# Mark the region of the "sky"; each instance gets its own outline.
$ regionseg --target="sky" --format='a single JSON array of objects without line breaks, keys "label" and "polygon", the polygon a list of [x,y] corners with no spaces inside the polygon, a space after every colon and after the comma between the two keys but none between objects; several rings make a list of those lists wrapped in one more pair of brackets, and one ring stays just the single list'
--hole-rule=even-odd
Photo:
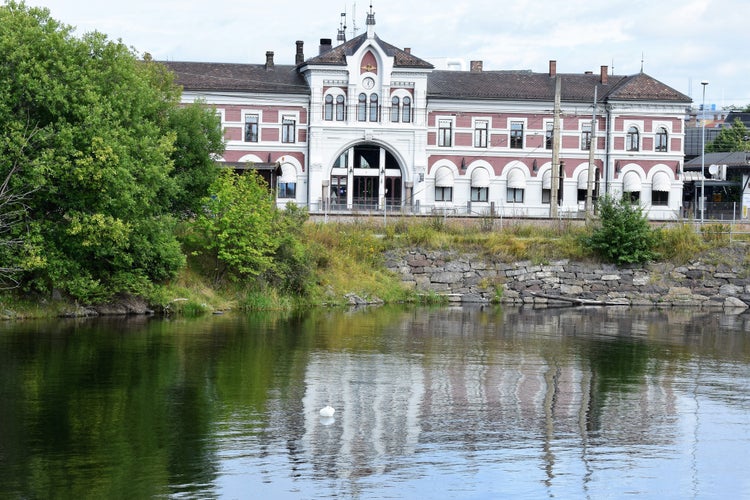
[{"label": "sky", "polygon": [[[642,71],[693,98],[695,106],[703,102],[701,81],[708,81],[704,98],[707,106],[750,105],[750,60],[747,25],[750,14],[749,0],[371,0],[376,21],[375,32],[383,40],[400,48],[411,47],[412,54],[440,67],[448,60],[470,61],[482,60],[484,70],[517,70],[548,71],[549,60],[556,60],[558,73],[598,72],[601,65],[608,65],[617,75],[631,75]],[[296,40],[303,40],[305,59],[317,55],[320,38],[336,39],[342,12],[346,12],[347,39],[364,32],[370,2],[290,0],[261,1],[199,0],[26,0],[26,5],[48,8],[53,18],[76,28],[76,35],[96,30],[133,48],[139,54],[147,52],[156,60],[249,63],[264,64],[266,51],[274,51],[275,64],[293,64]]]}]

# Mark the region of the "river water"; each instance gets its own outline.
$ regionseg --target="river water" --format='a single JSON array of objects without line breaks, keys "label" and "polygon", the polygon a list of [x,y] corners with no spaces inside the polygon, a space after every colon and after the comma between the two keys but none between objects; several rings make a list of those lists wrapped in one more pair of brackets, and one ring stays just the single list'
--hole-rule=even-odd
[{"label": "river water", "polygon": [[[291,314],[226,315],[195,319],[124,318],[0,324],[0,498],[351,498],[374,499],[399,498],[740,498],[750,494],[750,316],[674,309],[566,308],[561,309],[384,307],[359,310],[314,310]],[[329,404],[337,410],[332,418],[321,417],[318,410]]]}]

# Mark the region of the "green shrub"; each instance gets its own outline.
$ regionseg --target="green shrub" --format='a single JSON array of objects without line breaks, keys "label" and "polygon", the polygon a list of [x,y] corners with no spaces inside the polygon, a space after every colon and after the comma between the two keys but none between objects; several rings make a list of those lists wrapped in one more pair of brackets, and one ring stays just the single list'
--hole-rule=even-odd
[{"label": "green shrub", "polygon": [[713,223],[701,226],[701,233],[704,241],[714,246],[723,246],[728,244],[730,240],[729,236],[730,232],[730,228],[729,224]]},{"label": "green shrub", "polygon": [[705,245],[692,224],[680,224],[670,228],[662,228],[656,230],[657,242],[657,250],[660,257],[681,264],[687,262],[697,254],[705,249]]},{"label": "green shrub", "polygon": [[657,238],[656,232],[651,228],[640,206],[624,200],[619,200],[607,196],[599,200],[598,212],[599,216],[598,225],[594,228],[591,235],[584,238],[584,244],[588,245],[603,260],[620,265],[646,262],[657,257],[655,249]]}]

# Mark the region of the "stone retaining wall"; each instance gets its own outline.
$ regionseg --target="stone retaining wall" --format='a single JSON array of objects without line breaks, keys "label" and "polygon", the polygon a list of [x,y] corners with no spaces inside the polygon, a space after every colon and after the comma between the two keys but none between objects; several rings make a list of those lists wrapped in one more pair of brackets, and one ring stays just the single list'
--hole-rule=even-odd
[{"label": "stone retaining wall", "polygon": [[663,263],[623,268],[611,265],[578,263],[565,260],[546,264],[534,264],[528,261],[510,263],[498,262],[473,254],[461,254],[450,251],[429,251],[413,249],[387,252],[386,259],[387,268],[400,275],[403,282],[419,291],[447,296],[450,302],[488,303],[493,301],[512,304],[557,305],[564,303],[639,306],[684,306],[706,308],[747,308],[750,303],[750,278],[744,264],[744,248],[728,256],[723,264],[710,264],[697,261],[683,267]]}]

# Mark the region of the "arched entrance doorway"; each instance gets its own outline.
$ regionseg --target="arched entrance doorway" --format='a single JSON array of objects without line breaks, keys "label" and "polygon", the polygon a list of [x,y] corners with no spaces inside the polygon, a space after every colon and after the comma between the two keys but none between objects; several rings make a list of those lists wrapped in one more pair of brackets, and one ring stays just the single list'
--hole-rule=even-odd
[{"label": "arched entrance doorway", "polygon": [[402,173],[399,164],[394,155],[384,148],[375,144],[364,143],[352,147],[341,153],[334,163],[331,171],[330,184],[330,198],[331,208],[335,210],[381,210],[385,208],[391,208],[400,207],[402,203]]}]

